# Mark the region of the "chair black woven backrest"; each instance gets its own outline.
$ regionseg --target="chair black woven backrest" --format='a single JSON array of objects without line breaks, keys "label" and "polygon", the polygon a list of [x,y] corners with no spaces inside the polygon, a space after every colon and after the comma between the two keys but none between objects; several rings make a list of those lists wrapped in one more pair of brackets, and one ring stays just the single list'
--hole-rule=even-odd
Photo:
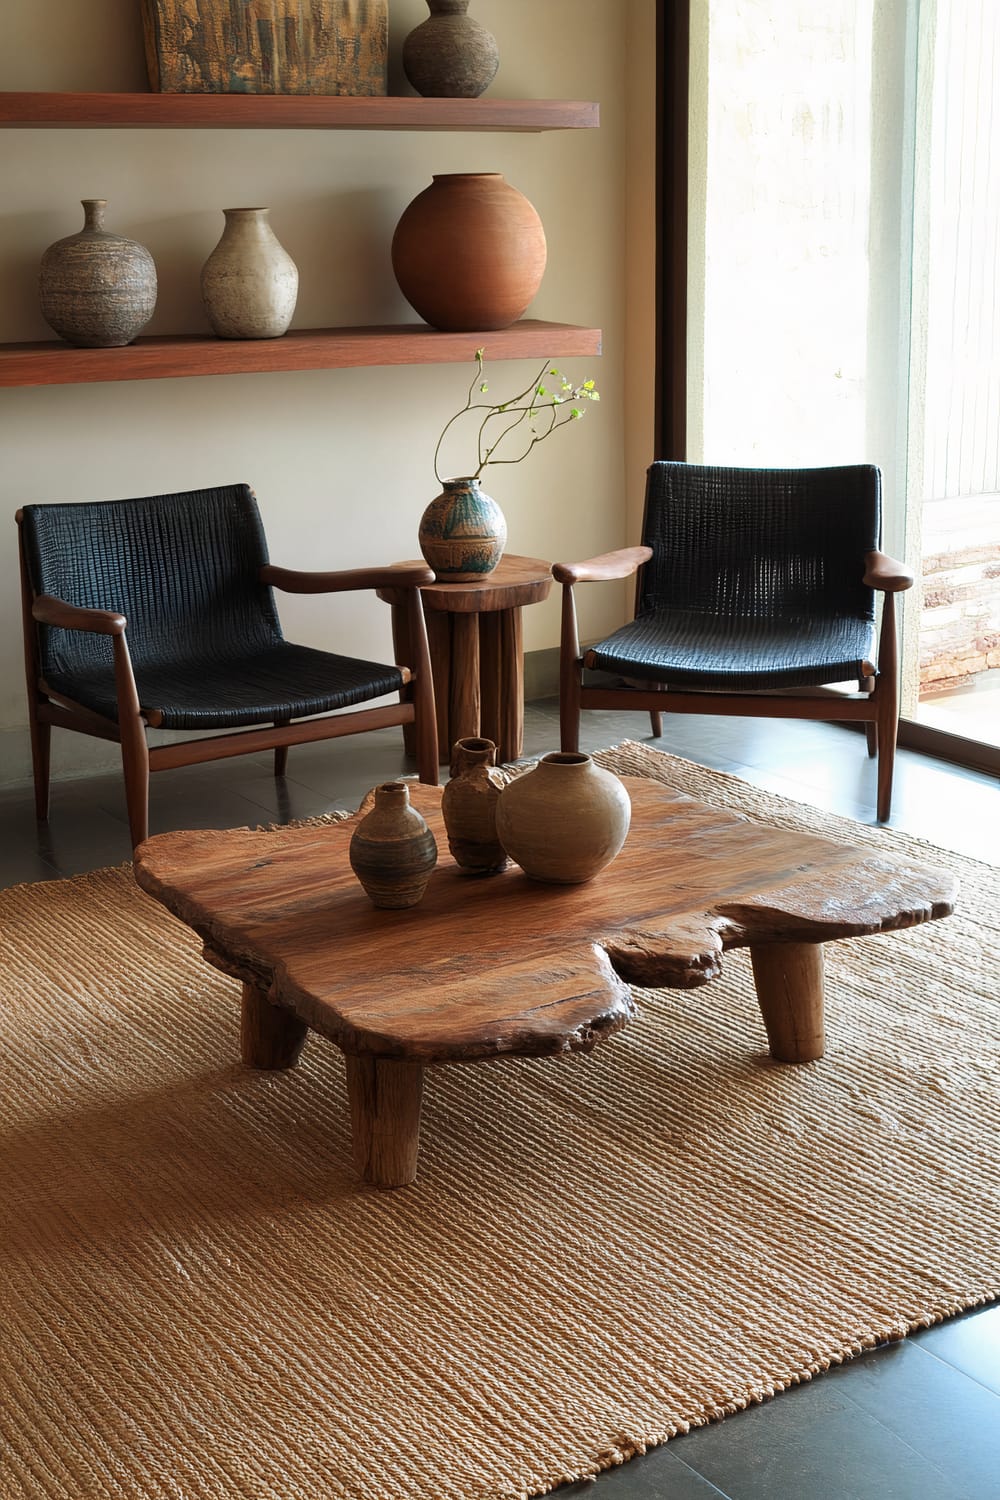
[{"label": "chair black woven backrest", "polygon": [[880,472],[872,465],[776,470],[703,466],[662,461],[649,466],[643,541],[653,549],[653,558],[642,570],[636,614],[660,608],[698,611],[746,619],[874,618],[874,592],[861,584],[865,553],[881,545]]},{"label": "chair black woven backrest", "polygon": [[[127,617],[129,647],[134,663],[180,662],[263,650],[283,640],[271,589],[258,581],[259,568],[269,560],[256,500],[246,484],[127,500],[24,506],[22,531],[29,576],[35,592],[50,594],[78,606],[118,610]],[[109,639],[86,632],[41,627],[40,636],[42,676],[70,676],[107,667],[111,657]]]}]

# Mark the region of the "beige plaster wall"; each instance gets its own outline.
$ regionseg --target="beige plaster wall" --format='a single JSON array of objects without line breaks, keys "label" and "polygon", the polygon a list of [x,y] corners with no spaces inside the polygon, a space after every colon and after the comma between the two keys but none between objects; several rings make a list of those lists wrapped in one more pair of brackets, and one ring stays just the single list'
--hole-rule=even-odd
[{"label": "beige plaster wall", "polygon": [[[392,230],[402,210],[436,171],[498,170],[533,201],[547,229],[549,266],[530,315],[603,327],[603,358],[565,363],[571,376],[597,378],[603,402],[523,465],[489,470],[486,486],[508,514],[510,550],[552,558],[596,554],[626,541],[626,436],[645,464],[649,449],[641,414],[651,373],[627,358],[626,291],[633,311],[650,271],[652,153],[639,151],[630,170],[629,138],[651,121],[652,0],[476,0],[475,13],[497,36],[502,65],[492,91],[500,97],[570,97],[600,101],[601,130],[519,134],[282,131],[24,130],[0,132],[0,341],[51,337],[36,307],[36,265],[45,246],[82,225],[81,197],[108,198],[108,226],[146,244],[158,265],[160,292],[150,334],[207,331],[198,291],[199,269],[221,235],[223,206],[268,204],[275,231],[300,268],[297,328],[414,319],[395,285],[388,256]],[[123,497],[245,479],[258,493],[274,560],[292,566],[346,567],[415,556],[418,515],[435,492],[431,455],[439,429],[464,399],[468,373],[461,365],[135,382],[0,392],[3,510],[9,519],[21,503]],[[5,0],[0,13],[0,89],[140,90],[146,87],[137,0]],[[13,524],[8,518],[7,545],[0,549],[0,629],[9,646],[0,669],[0,781],[28,775]],[[362,601],[286,600],[280,605],[288,636],[319,646],[379,655],[391,650],[386,608],[368,596]],[[108,763],[108,746],[61,733],[53,737],[56,775]],[[409,92],[397,66],[401,39],[427,12],[422,0],[391,0],[391,92]],[[592,638],[621,622],[619,591],[594,588],[583,599],[582,632]],[[527,649],[554,647],[559,636],[556,599],[525,614]],[[493,391],[530,379],[531,363],[492,366]],[[628,393],[638,402],[626,422]]]}]

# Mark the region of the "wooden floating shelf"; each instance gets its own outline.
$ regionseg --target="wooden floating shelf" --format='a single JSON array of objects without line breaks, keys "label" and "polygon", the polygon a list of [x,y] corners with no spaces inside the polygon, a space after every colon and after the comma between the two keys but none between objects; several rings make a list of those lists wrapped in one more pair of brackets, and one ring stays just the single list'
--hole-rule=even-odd
[{"label": "wooden floating shelf", "polygon": [[503,330],[455,333],[439,332],[419,324],[290,331],[278,339],[228,340],[202,335],[143,337],[122,348],[81,348],[55,341],[0,344],[0,387],[25,387],[201,376],[401,365],[473,362],[477,348],[484,347],[489,360],[600,355],[602,346],[601,330],[538,320],[523,320]]},{"label": "wooden floating shelf", "polygon": [[499,99],[437,99],[417,97],[220,94],[0,92],[0,127],[156,128],[365,129],[510,132],[592,128],[599,126],[599,104],[585,101]]}]

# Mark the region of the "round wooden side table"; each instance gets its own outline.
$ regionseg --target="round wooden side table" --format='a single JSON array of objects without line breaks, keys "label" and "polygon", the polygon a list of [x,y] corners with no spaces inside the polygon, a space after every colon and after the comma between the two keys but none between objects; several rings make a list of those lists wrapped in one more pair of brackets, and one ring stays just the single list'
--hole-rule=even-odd
[{"label": "round wooden side table", "polygon": [[[506,553],[492,573],[475,582],[455,583],[436,582],[422,588],[436,703],[440,764],[449,763],[455,739],[481,735],[497,743],[497,763],[515,760],[523,749],[524,693],[522,607],[546,599],[553,585],[549,562]],[[398,660],[409,660],[402,594],[394,589],[378,590],[378,597],[392,606],[393,637]],[[404,727],[407,751],[413,754],[412,724]]]}]

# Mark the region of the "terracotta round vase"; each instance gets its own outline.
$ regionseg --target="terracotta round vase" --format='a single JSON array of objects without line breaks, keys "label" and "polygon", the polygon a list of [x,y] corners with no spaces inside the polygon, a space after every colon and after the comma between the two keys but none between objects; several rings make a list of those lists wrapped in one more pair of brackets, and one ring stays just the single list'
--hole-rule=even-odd
[{"label": "terracotta round vase", "polygon": [[84,229],[47,247],[40,264],[39,293],[42,315],[55,332],[74,345],[85,347],[115,347],[129,344],[149,322],[156,304],[157,276],[152,256],[141,244],[103,229],[106,200],[82,200],[85,217]]},{"label": "terracotta round vase", "polygon": [[442,493],[429,504],[423,513],[418,530],[419,545],[425,560],[442,582],[472,582],[489,575],[496,567],[502,557],[507,538],[506,520],[498,504],[481,490],[478,478],[445,479]]},{"label": "terracotta round vase", "polygon": [[402,51],[403,70],[410,84],[424,97],[445,97],[478,98],[493,81],[499,67],[499,55],[495,38],[479,21],[467,15],[469,0],[427,0],[430,16],[413,30],[404,41]]},{"label": "terracotta round vase", "polygon": [[401,291],[415,310],[429,325],[443,331],[487,331],[508,327],[522,316],[540,286],[546,263],[546,240],[541,220],[531,203],[498,173],[435,174],[431,185],[411,202],[397,224],[392,243],[392,266]]},{"label": "terracotta round vase", "polygon": [[214,333],[220,338],[241,339],[273,338],[283,336],[290,324],[297,300],[298,272],[294,262],[281,245],[269,224],[269,208],[224,208],[225,226],[221,239],[201,270],[201,290],[205,309]]},{"label": "terracotta round vase", "polygon": [[374,905],[381,908],[398,909],[413,906],[422,898],[437,857],[436,841],[423,816],[410,805],[408,788],[405,782],[382,783],[374,789],[374,807],[359,823],[352,836],[349,847],[349,858],[353,870]]},{"label": "terracotta round vase", "polygon": [[507,853],[532,879],[554,883],[581,883],[592,878],[616,857],[625,842],[632,813],[628,793],[619,778],[596,764],[588,754],[558,752],[543,757],[533,770],[507,784],[500,797],[497,812],[497,832]]},{"label": "terracotta round vase", "polygon": [[505,782],[495,768],[496,745],[490,740],[472,737],[457,740],[453,748],[452,775],[442,792],[442,815],[448,835],[450,852],[461,869],[470,875],[487,875],[501,872],[507,865],[507,855],[497,836],[496,825],[497,804]]}]

